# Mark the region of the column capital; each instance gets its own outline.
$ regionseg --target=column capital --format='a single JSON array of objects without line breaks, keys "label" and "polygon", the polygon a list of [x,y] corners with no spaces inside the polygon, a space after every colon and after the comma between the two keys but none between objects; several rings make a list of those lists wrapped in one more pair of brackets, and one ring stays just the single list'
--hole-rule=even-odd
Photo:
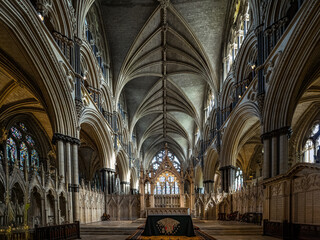
[{"label": "column capital", "polygon": [[207,180],[202,182],[205,184],[206,183],[214,183],[214,180]]},{"label": "column capital", "polygon": [[266,139],[270,139],[270,138],[282,135],[287,135],[289,139],[290,138],[292,133],[292,130],[290,126],[285,126],[287,127],[278,128],[280,129],[273,130],[269,132],[267,132],[261,135],[260,137],[262,141]]},{"label": "column capital", "polygon": [[69,136],[59,133],[54,133],[52,140],[52,143],[55,145],[57,141],[70,142],[68,143],[80,145],[80,140],[76,138]]}]

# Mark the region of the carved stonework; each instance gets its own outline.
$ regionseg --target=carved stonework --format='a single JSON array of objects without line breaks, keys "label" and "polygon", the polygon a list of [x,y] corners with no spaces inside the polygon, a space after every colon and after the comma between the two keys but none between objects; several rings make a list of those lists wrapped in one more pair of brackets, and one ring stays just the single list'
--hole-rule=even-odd
[{"label": "carved stonework", "polygon": [[160,4],[161,8],[167,8],[169,6],[170,2],[170,0],[158,0]]},{"label": "carved stonework", "polygon": [[80,100],[75,100],[76,106],[76,110],[78,118],[79,119],[80,119],[83,112],[85,108],[83,102]]}]

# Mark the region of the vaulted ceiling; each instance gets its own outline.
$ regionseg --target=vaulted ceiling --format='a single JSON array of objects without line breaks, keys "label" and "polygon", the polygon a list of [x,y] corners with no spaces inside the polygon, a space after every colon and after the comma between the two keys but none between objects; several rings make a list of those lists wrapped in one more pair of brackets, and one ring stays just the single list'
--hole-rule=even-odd
[{"label": "vaulted ceiling", "polygon": [[204,103],[207,89],[211,88],[215,93],[219,88],[221,61],[221,51],[225,21],[229,1],[223,0],[100,0],[101,11],[111,57],[111,64],[116,101],[122,93],[125,98],[128,110],[130,134],[135,133],[137,138],[138,151],[142,150],[149,159],[167,143],[169,148],[182,160],[187,159],[194,140],[196,127],[202,128]]}]

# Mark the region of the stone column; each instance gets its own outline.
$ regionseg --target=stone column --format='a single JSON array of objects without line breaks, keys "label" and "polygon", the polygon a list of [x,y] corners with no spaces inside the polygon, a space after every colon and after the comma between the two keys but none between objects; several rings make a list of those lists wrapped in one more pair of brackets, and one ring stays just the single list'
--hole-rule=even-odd
[{"label": "stone column", "polygon": [[111,184],[111,173],[109,170],[107,173],[107,178],[108,186],[107,190],[108,188],[107,192],[108,190],[108,194],[109,194],[113,193],[111,191],[112,182]]},{"label": "stone column", "polygon": [[150,196],[150,207],[153,208],[155,207],[154,200],[154,184],[152,181],[151,186],[151,192],[149,196]]},{"label": "stone column", "polygon": [[103,181],[102,183],[103,185],[102,189],[104,192],[105,200],[104,209],[104,213],[107,213],[107,203],[108,187],[108,172],[107,168],[103,168],[102,170],[101,168],[101,173]]},{"label": "stone column", "polygon": [[60,181],[64,182],[65,180],[65,168],[64,153],[65,155],[64,150],[64,144],[63,140],[59,139],[57,142],[58,161],[59,165],[59,177],[62,177],[62,180]]},{"label": "stone column", "polygon": [[82,83],[81,82],[82,78],[80,74],[81,72],[80,55],[81,55],[80,50],[82,43],[81,39],[77,38],[75,38],[74,51],[74,67],[76,75],[75,88],[75,101],[82,102],[81,87]]},{"label": "stone column", "polygon": [[180,188],[180,207],[184,207],[184,182],[181,182],[181,186],[182,185]]},{"label": "stone column", "polygon": [[42,214],[41,218],[41,222],[42,224],[40,225],[45,226],[46,226],[47,221],[45,220],[47,219],[46,216],[46,212],[45,208],[46,210],[45,203],[45,197],[41,197],[41,216]]},{"label": "stone column", "polygon": [[194,213],[195,215],[194,210],[195,196],[194,185],[194,181],[191,181],[190,198],[190,212],[192,217],[194,217]]},{"label": "stone column", "polygon": [[140,177],[140,187],[139,185],[140,189],[140,217],[146,217],[144,216],[145,208],[145,191],[144,187],[145,188],[143,180],[143,175],[141,170],[140,172],[141,176]]},{"label": "stone column", "polygon": [[78,142],[72,144],[72,155],[73,177],[72,181],[73,179],[72,185],[73,183],[73,219],[74,221],[78,221],[80,220],[79,217],[79,175],[78,171],[79,167],[78,160],[78,145],[79,143]]},{"label": "stone column", "polygon": [[54,214],[55,218],[55,224],[58,225],[60,221],[59,216],[58,201],[58,199],[54,199],[54,206],[55,210]]},{"label": "stone column", "polygon": [[112,193],[116,192],[115,191],[115,172],[112,172],[111,175],[112,189]]},{"label": "stone column", "polygon": [[125,182],[120,182],[120,193],[126,194],[125,193],[125,189],[126,185]]},{"label": "stone column", "polygon": [[264,137],[263,140],[264,150],[264,154],[263,171],[263,178],[266,179],[271,177],[270,174],[271,171],[270,166],[270,151],[271,153],[270,144],[270,138],[268,137]]},{"label": "stone column", "polygon": [[271,140],[272,154],[271,152],[272,158],[272,177],[276,176],[277,174],[278,176],[278,160],[279,162],[278,155],[278,137],[276,136],[272,136]]},{"label": "stone column", "polygon": [[70,142],[66,142],[65,147],[65,151],[66,169],[66,181],[68,184],[67,188],[68,192],[67,212],[66,215],[67,219],[70,223],[73,222],[73,218],[72,203],[72,190],[71,186],[72,180],[72,174],[71,155],[71,149]]},{"label": "stone column", "polygon": [[286,173],[288,169],[288,134],[286,133],[281,133],[279,139],[280,143],[279,144],[280,150],[279,154],[280,158],[280,166],[279,173],[282,174]]}]

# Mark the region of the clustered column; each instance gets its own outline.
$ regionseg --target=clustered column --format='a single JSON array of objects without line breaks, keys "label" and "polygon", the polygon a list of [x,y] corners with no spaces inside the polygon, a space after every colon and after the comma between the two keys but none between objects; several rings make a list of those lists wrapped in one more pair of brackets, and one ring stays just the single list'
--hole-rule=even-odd
[{"label": "clustered column", "polygon": [[68,191],[67,220],[70,222],[79,221],[79,176],[78,151],[78,146],[81,144],[79,139],[64,135],[59,133],[55,133],[52,142],[56,145],[57,149],[58,167],[59,178],[60,184],[65,184]]},{"label": "clustered column", "polygon": [[225,166],[220,168],[221,174],[222,190],[225,192],[229,192],[229,191],[234,189],[234,184],[236,171],[236,167],[231,165],[227,166]]},{"label": "clustered column", "polygon": [[204,184],[205,192],[208,193],[213,193],[214,191],[214,180],[207,180],[203,182]]},{"label": "clustered column", "polygon": [[121,186],[121,192],[125,194],[128,194],[130,190],[130,182],[122,181],[120,182]]},{"label": "clustered column", "polygon": [[110,194],[114,193],[115,189],[115,170],[113,169],[108,168],[104,168],[101,170],[103,182],[103,189],[105,192],[105,194]]},{"label": "clustered column", "polygon": [[289,140],[291,133],[290,127],[285,127],[266,133],[264,133],[261,137],[264,147],[264,156],[263,171],[263,175],[264,179],[269,178],[285,173],[288,169],[288,146]]}]

